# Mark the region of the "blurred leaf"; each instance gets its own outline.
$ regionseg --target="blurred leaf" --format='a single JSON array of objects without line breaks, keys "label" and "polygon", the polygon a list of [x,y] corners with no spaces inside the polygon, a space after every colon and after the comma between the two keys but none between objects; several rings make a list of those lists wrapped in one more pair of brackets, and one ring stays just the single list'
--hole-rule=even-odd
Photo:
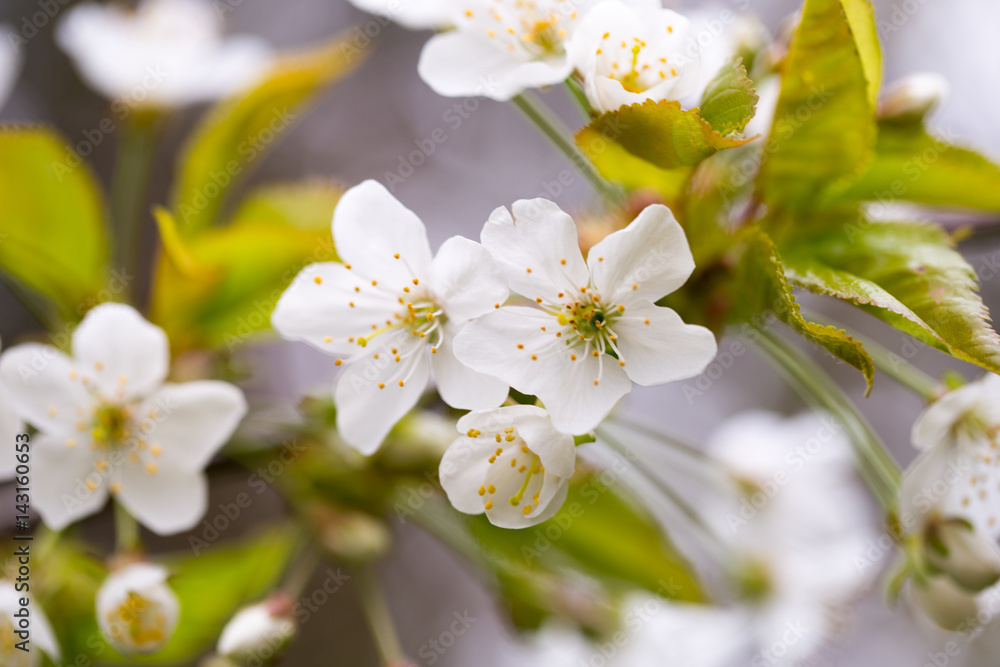
[{"label": "blurred leaf", "polygon": [[277,63],[267,78],[250,91],[220,102],[205,117],[190,139],[179,161],[174,198],[174,209],[183,236],[214,224],[229,192],[325,87],[345,76],[363,61],[366,53],[352,45],[347,37],[342,37],[306,52],[286,56]]},{"label": "blurred leaf", "polygon": [[261,222],[281,223],[305,230],[330,230],[332,225],[332,214],[345,188],[332,182],[317,180],[316,181],[265,186],[249,194],[244,200],[234,216],[236,220],[255,220]]},{"label": "blurred leaf", "polygon": [[765,323],[760,319],[763,313],[772,312],[800,335],[862,372],[866,379],[867,391],[871,390],[874,374],[873,361],[861,344],[850,337],[842,330],[808,321],[803,318],[786,276],[786,269],[774,246],[773,240],[757,228],[746,232],[746,247],[740,266],[736,284],[740,290],[735,301],[739,306],[740,318],[758,327]]},{"label": "blurred leaf", "polygon": [[748,76],[741,58],[735,58],[723,66],[708,85],[702,97],[700,108],[701,115],[715,130],[724,135],[741,133],[754,114],[756,105],[759,99]]},{"label": "blurred leaf", "polygon": [[[282,292],[303,267],[315,261],[331,261],[336,259],[329,222],[334,204],[332,192],[327,189],[314,189],[307,186],[263,190],[252,197],[230,225],[206,230],[192,239],[182,240],[174,220],[164,211],[158,211],[157,218],[163,240],[163,252],[158,262],[152,292],[151,319],[167,331],[175,350],[206,346],[225,346],[231,350],[256,332],[270,328],[270,314]],[[296,206],[290,206],[288,197],[297,191],[300,197]],[[302,215],[302,225],[297,225],[291,217]],[[320,217],[328,219],[324,227],[316,225]],[[318,206],[310,210],[310,203]]]},{"label": "blurred leaf", "polygon": [[187,663],[210,648],[234,613],[240,607],[257,601],[272,591],[279,582],[298,543],[296,531],[289,527],[268,529],[236,543],[214,544],[197,555],[178,556],[161,560],[171,573],[169,584],[181,601],[181,615],[175,635],[163,651],[149,656],[133,656],[126,658],[111,651],[101,660],[110,664],[164,664]]},{"label": "blurred leaf", "polygon": [[989,314],[979,295],[975,272],[956,250],[950,236],[934,225],[912,222],[888,222],[831,216],[812,220],[810,230],[798,232],[780,244],[788,278],[814,292],[847,300],[913,337],[946,353],[994,372],[1000,372],[1000,338],[990,324]]},{"label": "blurred leaf", "polygon": [[763,200],[770,205],[802,208],[812,204],[818,193],[858,174],[866,167],[872,156],[876,132],[873,106],[869,98],[865,69],[847,19],[838,0],[806,0],[802,12],[802,19],[793,39],[785,64],[781,90],[759,177],[759,185]]},{"label": "blurred leaf", "polygon": [[639,190],[648,189],[656,191],[668,204],[673,205],[680,201],[686,183],[691,174],[692,167],[683,167],[672,169],[662,169],[630,153],[621,144],[606,141],[598,131],[588,127],[578,133],[576,139],[577,143],[586,156],[591,159],[598,171],[608,180],[618,183],[630,190]]},{"label": "blurred leaf", "polygon": [[78,320],[96,301],[95,297],[103,287],[108,256],[108,240],[101,197],[96,180],[86,164],[58,137],[46,128],[9,128],[0,129],[0,268],[22,284],[51,300],[61,315],[68,320]]},{"label": "blurred leaf", "polygon": [[920,125],[883,122],[879,125],[875,159],[861,177],[830,196],[834,202],[875,200],[885,203],[901,200],[933,205],[964,207],[995,211],[1000,209],[1000,167],[979,154],[942,137],[932,136]]},{"label": "blurred leaf", "polygon": [[666,100],[658,102],[648,100],[641,104],[634,104],[601,115],[576,136],[577,144],[585,151],[594,151],[594,144],[598,139],[619,144],[631,154],[664,169],[695,165],[720,150],[745,144],[748,140],[724,137],[694,110],[682,110],[679,102]]},{"label": "blurred leaf", "polygon": [[495,527],[482,515],[468,518],[473,534],[485,549],[499,551],[510,563],[557,572],[568,566],[574,566],[615,588],[626,584],[681,601],[701,601],[705,596],[693,572],[650,516],[623,498],[613,485],[602,483],[600,474],[588,474],[573,480],[564,506],[553,518],[534,527],[521,530],[509,530]]},{"label": "blurred leaf", "polygon": [[882,67],[882,55],[874,9],[869,0],[840,0],[860,55],[868,88],[868,96],[869,102],[874,109],[877,104],[883,74]]}]

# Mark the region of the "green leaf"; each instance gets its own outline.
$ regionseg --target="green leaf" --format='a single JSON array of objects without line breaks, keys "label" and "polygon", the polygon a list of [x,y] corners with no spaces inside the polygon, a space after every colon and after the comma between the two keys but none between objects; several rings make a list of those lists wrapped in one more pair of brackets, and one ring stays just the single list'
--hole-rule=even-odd
[{"label": "green leaf", "polygon": [[883,122],[879,126],[875,159],[861,177],[829,196],[828,203],[856,201],[879,201],[885,203],[902,200],[932,205],[961,207],[995,211],[1000,210],[1000,167],[974,151],[961,147],[948,138],[929,135],[921,125]]},{"label": "green leaf", "polygon": [[594,151],[595,141],[616,142],[629,153],[663,169],[695,165],[720,150],[745,144],[748,140],[725,137],[695,111],[681,109],[679,102],[666,100],[658,102],[648,100],[640,104],[634,104],[601,115],[576,136],[577,144],[585,151]]},{"label": "green leaf", "polygon": [[700,114],[715,130],[724,135],[741,133],[754,114],[756,105],[759,99],[747,74],[742,59],[737,57],[723,66],[706,88],[702,97]]},{"label": "green leaf", "polygon": [[806,0],[800,24],[792,41],[786,61],[781,90],[759,178],[762,199],[770,205],[804,208],[812,204],[819,193],[840,181],[855,177],[866,167],[872,156],[876,133],[874,110],[870,100],[864,66],[846,16],[838,0]]},{"label": "green leaf", "polygon": [[868,85],[868,97],[872,108],[876,108],[882,79],[882,55],[874,9],[869,0],[840,0],[857,46]]},{"label": "green leaf", "polygon": [[569,564],[613,586],[640,587],[658,594],[689,602],[704,600],[704,594],[694,574],[651,517],[621,495],[616,486],[603,483],[599,475],[586,475],[573,481],[563,508],[552,518],[531,529],[511,530],[494,527],[483,516],[469,517],[469,523],[483,548],[499,551],[507,560],[529,567],[558,571]]},{"label": "green leaf", "polygon": [[44,128],[5,128],[0,131],[0,269],[25,286],[51,300],[61,315],[68,320],[77,320],[97,301],[96,296],[103,287],[108,256],[108,239],[101,196],[96,180],[86,164],[55,134]]},{"label": "green leaf", "polygon": [[[296,186],[264,190],[252,196],[230,225],[207,230],[190,239],[183,239],[173,218],[164,209],[156,212],[164,247],[157,264],[151,302],[151,319],[166,330],[175,350],[222,346],[231,351],[256,332],[269,329],[271,313],[280,295],[300,270],[312,262],[336,260],[330,222],[335,204],[334,193],[328,186]],[[300,199],[289,198],[297,192]]]},{"label": "green leaf", "polygon": [[181,602],[181,615],[175,635],[162,652],[148,656],[121,657],[110,650],[101,661],[116,664],[166,664],[188,662],[211,646],[217,639],[223,628],[238,608],[257,601],[273,590],[284,572],[297,544],[296,531],[290,528],[275,528],[263,531],[236,544],[213,544],[199,554],[165,559],[163,563],[171,573],[169,584]]},{"label": "green leaf", "polygon": [[975,272],[955,249],[952,239],[942,230],[933,225],[913,222],[887,222],[856,218],[831,216],[827,219],[816,219],[810,232],[800,232],[780,243],[788,278],[811,291],[836,297],[851,302],[900,330],[937,349],[991,371],[1000,372],[1000,338],[990,325],[989,314],[979,295]]},{"label": "green leaf", "polygon": [[866,379],[867,391],[871,390],[874,374],[874,365],[871,358],[859,342],[854,340],[842,330],[808,321],[803,318],[786,276],[787,270],[770,237],[758,229],[751,229],[746,234],[746,247],[739,269],[737,284],[741,289],[735,301],[740,305],[739,316],[745,321],[757,326],[764,325],[762,313],[772,312],[800,335],[862,372]]},{"label": "green leaf", "polygon": [[630,153],[620,144],[607,141],[593,128],[585,128],[577,134],[576,141],[583,152],[593,163],[602,176],[631,190],[653,190],[663,198],[666,203],[673,205],[681,200],[687,180],[691,176],[692,167],[683,167],[672,169],[662,169]]},{"label": "green leaf", "polygon": [[283,57],[264,80],[250,91],[220,102],[206,116],[189,140],[178,165],[173,209],[184,236],[215,223],[228,195],[234,187],[274,144],[276,140],[324,89],[350,72],[364,60],[365,52],[353,46],[350,38],[343,37],[312,50]]}]

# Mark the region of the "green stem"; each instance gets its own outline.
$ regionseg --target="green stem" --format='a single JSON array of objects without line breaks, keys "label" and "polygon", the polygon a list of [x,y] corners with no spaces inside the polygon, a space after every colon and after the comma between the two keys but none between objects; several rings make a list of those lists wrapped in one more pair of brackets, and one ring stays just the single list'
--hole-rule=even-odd
[{"label": "green stem", "polygon": [[617,205],[622,199],[620,190],[603,178],[591,162],[576,146],[570,137],[570,132],[558,117],[530,92],[525,92],[513,98],[512,102],[533,122],[589,181],[602,197],[611,204]]},{"label": "green stem", "polygon": [[293,599],[297,599],[305,589],[322,559],[319,550],[311,541],[306,541],[287,572],[285,581],[280,589]]},{"label": "green stem", "polygon": [[[902,385],[920,396],[928,403],[934,402],[946,392],[947,388],[940,382],[882,345],[869,338],[852,332],[851,336],[860,342],[871,357],[876,367]],[[845,327],[827,317],[803,311],[803,316],[812,321],[823,324],[829,324],[841,329]]]},{"label": "green stem", "polygon": [[364,613],[373,637],[381,662],[387,666],[402,660],[403,654],[388,607],[376,577],[370,566],[366,565],[354,569],[354,581],[360,596]]},{"label": "green stem", "polygon": [[844,425],[854,446],[860,473],[887,512],[895,506],[901,479],[900,469],[880,439],[829,375],[804,353],[761,327],[752,341],[775,363],[806,402],[820,407],[828,411]]},{"label": "green stem", "polygon": [[114,267],[134,279],[125,281],[123,300],[129,301],[131,297],[141,248],[141,230],[146,208],[146,202],[159,125],[159,116],[153,111],[138,111],[124,122],[114,173],[111,191],[111,213],[114,255]]},{"label": "green stem", "polygon": [[138,523],[132,515],[119,503],[115,502],[114,507],[117,550],[124,552],[137,552],[142,550],[142,545]]},{"label": "green stem", "polygon": [[573,76],[566,79],[566,85],[571,95],[576,102],[582,113],[586,122],[589,123],[593,117],[593,110],[587,97],[585,92],[581,86],[580,81]]}]

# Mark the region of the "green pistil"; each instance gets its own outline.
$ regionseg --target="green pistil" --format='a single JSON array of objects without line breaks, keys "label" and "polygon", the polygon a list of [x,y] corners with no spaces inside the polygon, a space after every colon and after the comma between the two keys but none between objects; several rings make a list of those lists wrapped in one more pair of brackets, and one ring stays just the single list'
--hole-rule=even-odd
[{"label": "green pistil", "polygon": [[516,495],[510,498],[510,504],[517,507],[520,503],[534,474],[539,470],[538,466],[540,462],[538,455],[533,455],[531,463],[527,468],[527,472],[522,482],[522,484]]}]

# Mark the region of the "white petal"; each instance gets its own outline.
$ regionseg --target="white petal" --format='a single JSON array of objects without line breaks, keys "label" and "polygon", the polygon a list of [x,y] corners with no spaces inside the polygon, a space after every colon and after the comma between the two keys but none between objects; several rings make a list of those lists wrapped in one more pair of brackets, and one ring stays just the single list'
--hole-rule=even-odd
[{"label": "white petal", "polygon": [[503,304],[509,295],[505,275],[483,246],[466,238],[454,236],[444,242],[433,260],[427,282],[437,301],[444,309],[449,319],[458,324],[491,311],[498,304]]},{"label": "white petal", "polygon": [[125,464],[118,469],[115,480],[121,486],[116,495],[117,499],[140,523],[159,535],[171,535],[193,528],[204,515],[207,507],[208,484],[204,474],[165,464],[159,465],[153,474],[141,464]]},{"label": "white petal", "polygon": [[[13,581],[0,580],[0,619],[14,621],[14,616],[21,608],[20,599],[26,597],[30,600],[29,614],[31,614],[30,641],[57,662],[61,661],[61,653],[59,645],[48,619],[42,610],[32,598],[24,592],[16,591]],[[41,664],[40,659],[33,662],[29,660],[26,664],[30,665]],[[1,650],[0,655],[4,655]]]},{"label": "white petal", "polygon": [[517,432],[525,441],[527,445],[539,458],[547,473],[563,478],[570,478],[575,471],[576,449],[573,437],[555,429],[549,416],[540,416],[524,417],[516,421]]},{"label": "white petal", "polygon": [[[454,334],[446,333],[444,340],[430,357],[434,378],[440,396],[447,404],[455,408],[470,410],[481,410],[498,406],[505,400],[509,392],[509,386],[503,381],[494,377],[477,372],[459,361],[454,354]],[[450,323],[447,328],[452,329]]]},{"label": "white petal", "polygon": [[980,591],[996,583],[1000,576],[1000,551],[990,538],[965,524],[957,522],[945,522],[938,527],[938,537],[948,551],[946,555],[940,554],[932,547],[927,550],[927,556],[930,563],[947,574],[962,587],[973,592]]},{"label": "white petal", "polygon": [[974,621],[979,610],[975,595],[964,591],[944,576],[937,576],[921,583],[911,582],[910,589],[912,597],[919,605],[927,616],[942,628],[953,631],[969,628],[970,619]]},{"label": "white petal", "polygon": [[472,428],[485,432],[499,432],[515,425],[525,418],[544,418],[548,416],[547,411],[542,408],[531,405],[512,405],[488,410],[473,411],[466,414],[455,424],[458,432],[463,433]]},{"label": "white petal", "polygon": [[548,61],[529,61],[520,51],[510,52],[497,46],[484,33],[482,37],[458,30],[435,35],[425,44],[418,63],[418,74],[438,94],[449,97],[482,96],[505,102],[527,89],[560,83],[570,75],[572,69],[565,57],[555,57]]},{"label": "white petal", "polygon": [[521,295],[532,299],[540,297],[549,301],[557,300],[558,292],[573,293],[589,284],[589,273],[580,252],[577,231],[572,218],[551,201],[539,198],[530,200],[519,200],[512,205],[513,217],[502,207],[494,210],[482,231],[481,240],[505,272],[511,289]]},{"label": "white petal", "polygon": [[539,505],[531,514],[525,515],[520,506],[512,506],[507,502],[496,501],[490,510],[486,510],[486,514],[491,523],[501,528],[510,529],[521,529],[530,527],[546,521],[557,513],[564,503],[568,493],[568,485],[566,480],[546,474],[542,489],[539,493]]},{"label": "white petal", "polygon": [[[428,384],[430,372],[430,365],[425,355],[423,342],[406,340],[416,338],[405,333],[387,339],[380,348],[369,343],[367,355],[347,364],[336,384],[334,398],[337,408],[337,428],[344,441],[367,456],[375,452],[395,424],[414,407]],[[397,344],[401,361],[396,363],[387,346]],[[401,379],[405,385],[398,386]],[[377,352],[379,359],[373,358]]]},{"label": "white petal", "polygon": [[165,385],[142,404],[137,415],[140,431],[151,447],[161,447],[163,462],[182,471],[200,472],[216,453],[228,440],[248,410],[242,390],[226,382],[205,380]]},{"label": "white petal", "polygon": [[31,440],[33,496],[32,501],[47,525],[54,530],[60,530],[72,523],[97,512],[104,506],[108,496],[106,477],[95,469],[96,455],[90,450],[88,441],[76,442],[73,447],[68,446],[66,438],[37,434]]},{"label": "white petal", "polygon": [[684,232],[667,206],[655,204],[646,207],[627,228],[611,233],[590,249],[587,259],[594,285],[606,303],[618,303],[633,299],[647,299],[653,302],[674,291],[684,284],[696,266]]},{"label": "white petal", "polygon": [[45,433],[67,435],[75,434],[77,420],[90,418],[93,405],[93,400],[81,381],[83,374],[77,374],[69,357],[50,346],[32,343],[27,343],[10,348],[0,356],[0,379],[6,390],[5,394],[21,418]]},{"label": "white petal", "polygon": [[538,396],[546,406],[557,430],[577,434],[592,430],[603,420],[621,397],[631,390],[631,382],[615,360],[606,354],[595,359],[582,348],[568,348],[563,339],[540,329],[553,323],[553,318],[542,311],[527,307],[511,306],[496,310],[468,324],[455,339],[455,352],[459,360],[478,371],[500,378],[519,391]]},{"label": "white petal", "polygon": [[478,493],[479,488],[484,485],[490,464],[488,460],[494,446],[492,439],[485,436],[474,438],[463,436],[456,439],[445,453],[439,466],[439,480],[451,503],[458,511],[469,514],[481,514],[484,510],[484,497]]},{"label": "white petal", "polygon": [[989,378],[1000,379],[991,373],[981,379],[951,391],[933,403],[922,413],[913,426],[911,436],[913,445],[918,449],[927,450],[938,445],[954,446],[959,444],[955,438],[955,425],[974,411],[978,413],[980,408],[989,409],[989,405],[1000,402],[1000,393],[997,389],[997,382]]},{"label": "white petal", "polygon": [[133,307],[116,303],[104,303],[90,310],[74,333],[72,342],[74,358],[81,372],[88,375],[104,396],[110,397],[135,397],[147,394],[163,382],[169,369],[169,342],[163,330],[147,321]]},{"label": "white petal", "polygon": [[[5,104],[17,81],[18,76],[20,72],[23,58],[19,50],[14,48],[5,48],[0,53],[0,109]],[[15,30],[8,24],[2,24],[0,27],[0,33],[9,35]]]},{"label": "white petal", "polygon": [[451,4],[443,0],[422,0],[399,2],[395,0],[351,0],[351,3],[360,9],[389,19],[407,28],[419,30],[445,27],[450,23]]},{"label": "white petal", "polygon": [[[167,571],[163,566],[141,562],[128,565],[110,574],[97,592],[96,601],[97,621],[102,633],[115,648],[126,655],[137,653],[150,653],[161,649],[172,639],[180,614],[180,604],[177,597],[167,584]],[[120,613],[121,608],[132,595],[140,597],[147,613],[143,615],[130,615],[124,618]],[[146,632],[155,626],[160,631],[155,634]]]},{"label": "white petal", "polygon": [[384,186],[373,180],[367,180],[348,190],[339,200],[333,217],[333,236],[339,257],[355,271],[368,280],[377,280],[386,287],[397,291],[409,285],[414,278],[421,279],[426,277],[431,264],[431,253],[424,225],[416,214],[401,204]]},{"label": "white petal", "polygon": [[673,309],[658,307],[649,302],[631,302],[623,316],[614,322],[614,330],[618,338],[617,343],[625,364],[624,370],[635,383],[646,386],[662,384],[699,375],[715,357],[717,350],[716,339],[709,329],[696,325],[685,324]]},{"label": "white petal", "polygon": [[371,324],[384,325],[385,319],[390,319],[399,307],[395,295],[380,287],[370,285],[372,281],[338,263],[325,262],[312,264],[303,269],[279,299],[271,318],[272,325],[283,338],[303,341],[324,352],[340,356],[348,356],[358,352],[357,339],[372,332]]},{"label": "white petal", "polygon": [[16,436],[25,432],[25,425],[18,416],[11,400],[8,396],[4,385],[0,384],[0,440],[0,454],[3,458],[0,462],[0,482],[10,479],[14,475],[16,464]]},{"label": "white petal", "polygon": [[[898,509],[904,526],[912,525],[914,520],[921,521],[916,530],[922,530],[922,519],[940,511],[951,485],[948,481],[948,472],[954,459],[955,452],[946,446],[939,446],[923,453],[905,470],[901,484]],[[935,491],[944,488],[944,493]]]}]

